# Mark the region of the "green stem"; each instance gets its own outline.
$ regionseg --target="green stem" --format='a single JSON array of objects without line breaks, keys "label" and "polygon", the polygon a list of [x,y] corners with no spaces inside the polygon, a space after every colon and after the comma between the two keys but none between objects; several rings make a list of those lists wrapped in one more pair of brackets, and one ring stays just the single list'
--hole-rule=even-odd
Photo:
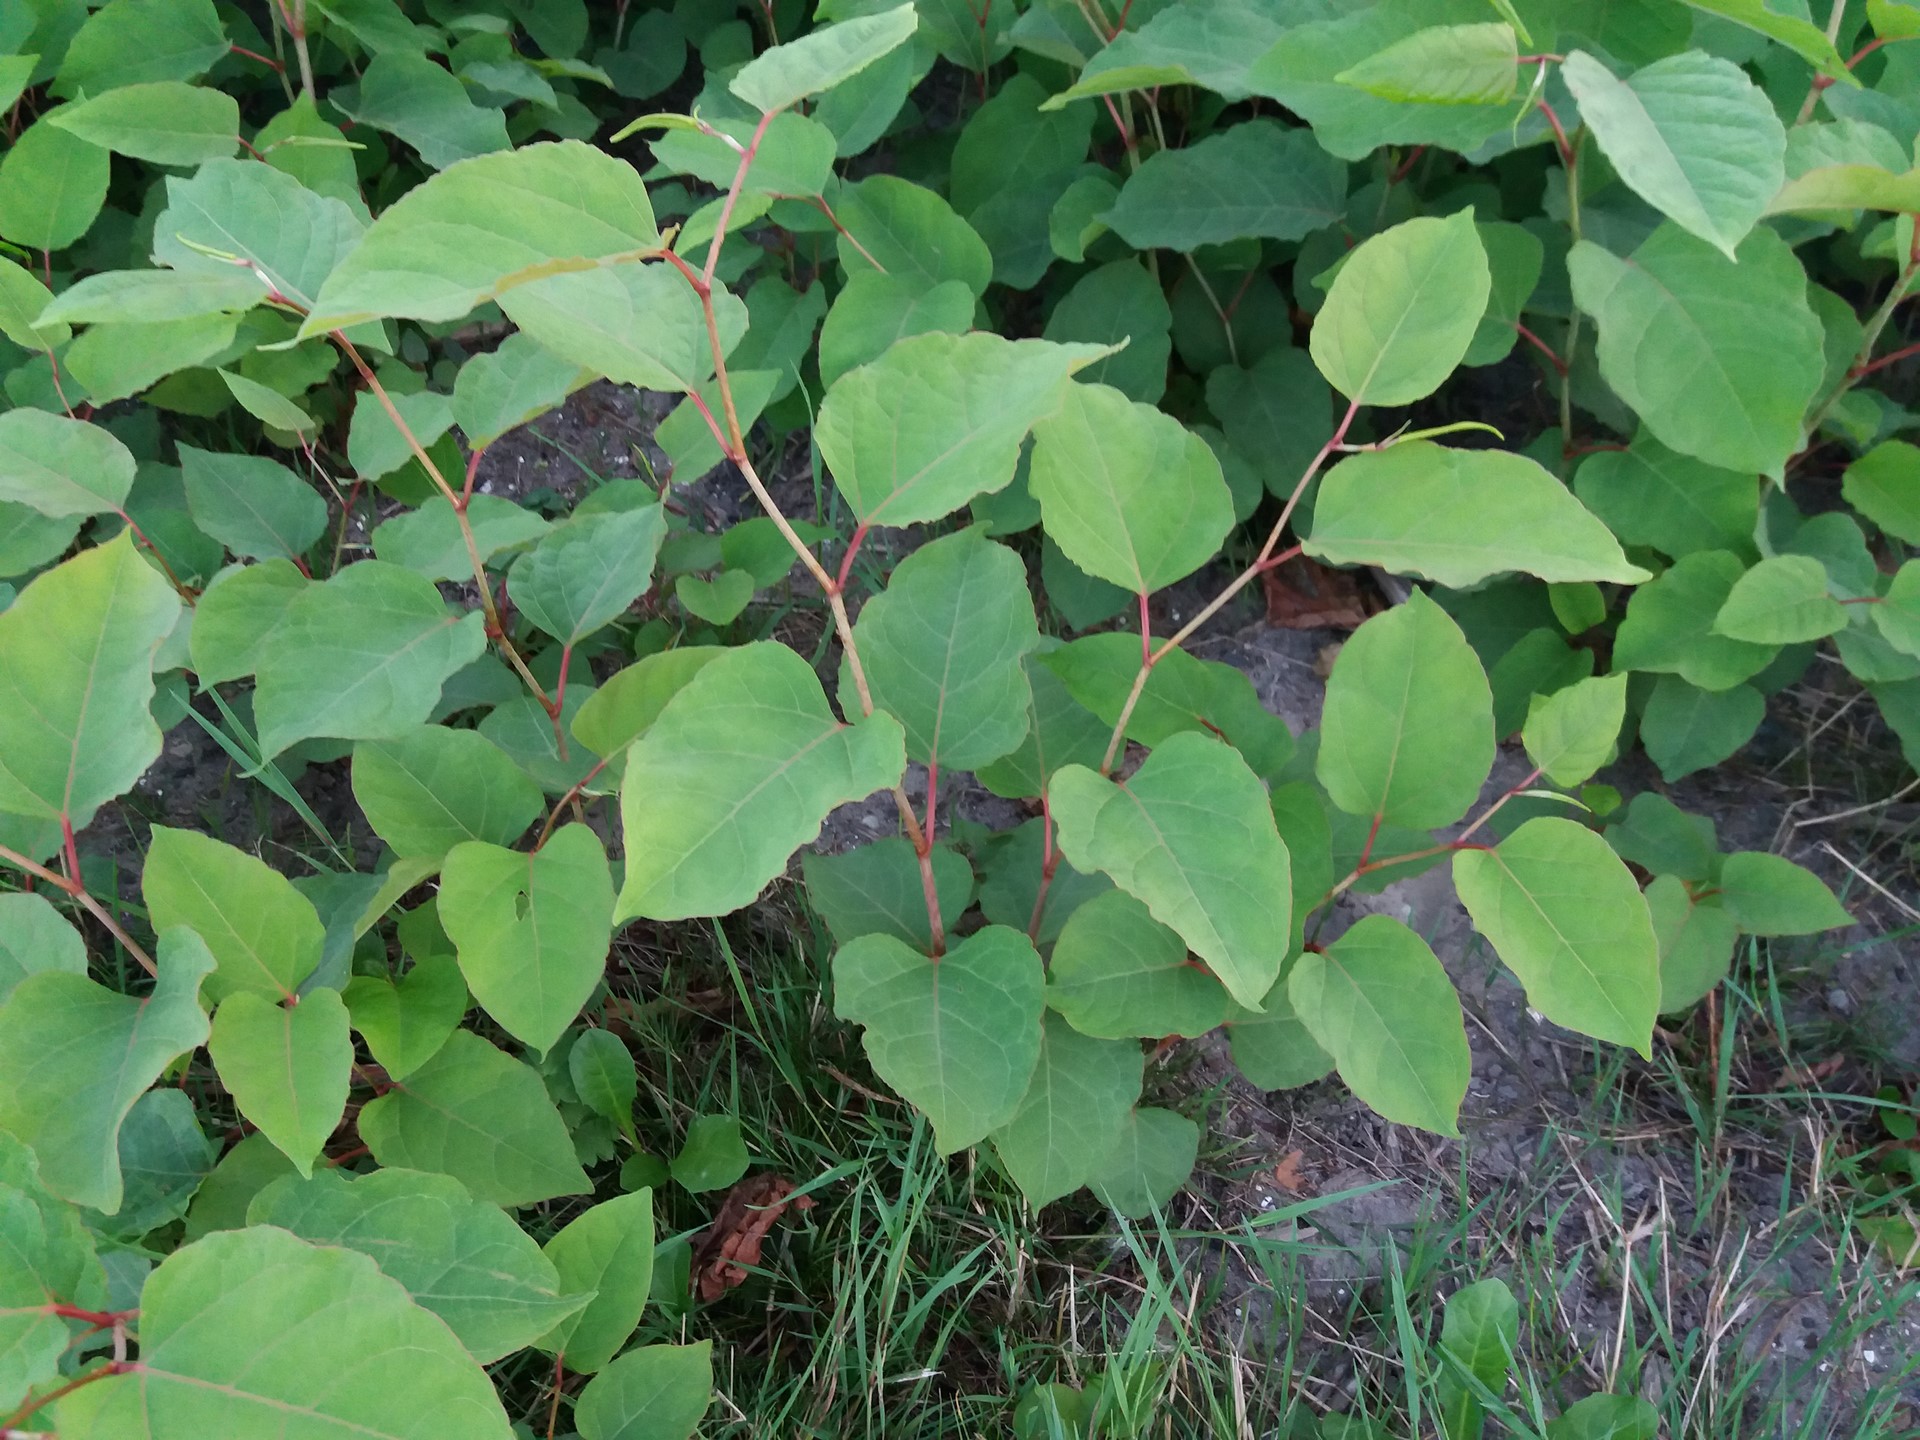
[{"label": "green stem", "polygon": [[100,902],[87,891],[77,875],[66,877],[6,846],[0,844],[0,861],[14,866],[52,885],[82,905],[103,925],[150,976],[157,978],[157,966],[151,956],[131,938]]},{"label": "green stem", "polygon": [[1901,269],[1888,295],[1863,328],[1862,341],[1853,363],[1832,390],[1809,417],[1806,428],[1809,439],[1818,433],[1820,424],[1844,395],[1862,378],[1873,369],[1872,351],[1899,303],[1907,297],[1910,286],[1920,271],[1920,216],[1910,216],[1915,232],[1907,263]]}]

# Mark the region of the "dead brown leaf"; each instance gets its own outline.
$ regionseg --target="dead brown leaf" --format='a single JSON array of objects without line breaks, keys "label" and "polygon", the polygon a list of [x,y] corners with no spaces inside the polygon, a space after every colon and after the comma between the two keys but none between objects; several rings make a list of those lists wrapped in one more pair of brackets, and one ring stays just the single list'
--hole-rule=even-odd
[{"label": "dead brown leaf", "polygon": [[1301,1149],[1293,1149],[1285,1154],[1271,1171],[1276,1186],[1293,1194],[1307,1193],[1309,1182],[1304,1173],[1304,1155]]},{"label": "dead brown leaf", "polygon": [[1279,566],[1261,572],[1269,626],[1297,629],[1357,629],[1377,607],[1360,587],[1354,573],[1327,568],[1303,556],[1296,556]]},{"label": "dead brown leaf", "polygon": [[743,1178],[728,1192],[712,1225],[694,1243],[692,1259],[692,1286],[699,1300],[712,1301],[747,1280],[748,1268],[759,1264],[764,1243],[773,1226],[789,1208],[809,1211],[815,1203],[809,1195],[789,1199],[796,1187],[792,1181],[769,1171]]}]

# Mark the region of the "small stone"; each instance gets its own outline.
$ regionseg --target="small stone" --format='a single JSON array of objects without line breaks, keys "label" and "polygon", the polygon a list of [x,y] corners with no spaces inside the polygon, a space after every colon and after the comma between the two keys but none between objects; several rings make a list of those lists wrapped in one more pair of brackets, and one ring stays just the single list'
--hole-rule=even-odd
[{"label": "small stone", "polygon": [[1854,1009],[1854,1000],[1844,988],[1836,987],[1828,992],[1826,999],[1830,1008],[1837,1013],[1843,1015],[1851,1014]]}]

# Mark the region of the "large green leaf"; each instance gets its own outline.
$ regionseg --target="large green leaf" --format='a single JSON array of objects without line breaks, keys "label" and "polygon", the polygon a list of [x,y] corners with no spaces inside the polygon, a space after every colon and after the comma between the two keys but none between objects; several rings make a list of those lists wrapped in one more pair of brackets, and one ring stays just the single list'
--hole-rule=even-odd
[{"label": "large green leaf", "polygon": [[1493,849],[1461,851],[1454,859],[1454,884],[1474,923],[1526,987],[1529,1003],[1549,1019],[1579,1032],[1649,1053],[1659,994],[1659,950],[1645,900],[1627,867],[1598,834],[1571,820],[1550,816],[1529,820]]},{"label": "large green leaf", "polygon": [[204,451],[182,443],[178,446],[188,506],[197,526],[237,556],[255,560],[299,557],[318,540],[328,524],[327,506],[319,494],[285,466],[265,457]]},{"label": "large green leaf", "polygon": [[351,1435],[382,1440],[510,1440],[512,1432],[490,1379],[442,1321],[417,1303],[365,1255],[342,1247],[313,1245],[275,1226],[259,1226],[213,1233],[172,1254],[150,1275],[141,1294],[140,1356],[123,1373],[75,1391],[55,1411],[62,1437],[96,1440],[135,1434],[160,1440],[221,1435]]},{"label": "large green leaf", "polygon": [[1136,1106],[1123,1125],[1119,1141],[1087,1182],[1101,1202],[1129,1218],[1142,1218],[1165,1208],[1191,1175],[1198,1152],[1200,1127],[1184,1115],[1156,1107]]},{"label": "large green leaf", "polygon": [[516,561],[508,581],[508,593],[514,604],[533,624],[571,646],[621,615],[651,585],[654,559],[667,530],[663,507],[651,505],[629,510],[579,515],[548,533],[534,549]]},{"label": "large green leaf", "polygon": [[1625,718],[1628,678],[1624,675],[1585,678],[1547,695],[1532,696],[1523,732],[1525,749],[1540,771],[1556,784],[1569,789],[1587,780],[1613,756]]},{"label": "large green leaf", "polygon": [[41,280],[11,260],[0,258],[0,333],[24,349],[50,351],[70,339],[71,331],[63,325],[54,323],[39,324],[39,318],[55,298]]},{"label": "large green leaf", "polygon": [[1479,661],[1456,622],[1418,590],[1405,603],[1367,621],[1342,648],[1328,682],[1316,773],[1335,805],[1350,813],[1413,829],[1430,829],[1457,821],[1477,797],[1492,763],[1495,745],[1491,692]]},{"label": "large green leaf", "polygon": [[1806,276],[1788,243],[1765,228],[1747,235],[1732,260],[1670,222],[1661,226],[1625,260],[1583,239],[1567,260],[1575,300],[1599,324],[1598,358],[1602,375],[1658,440],[1673,450],[1731,470],[1777,474],[1802,442],[1801,420],[1824,375],[1821,326],[1806,302]]},{"label": "large green leaf", "polygon": [[[791,197],[820,195],[829,185],[837,152],[833,133],[812,119],[791,112],[775,115],[762,134],[741,192],[756,191]],[[650,139],[654,160],[670,172],[688,174],[721,191],[730,189],[742,159],[742,149],[751,139],[756,126],[745,118],[713,124],[712,130],[670,129]]]},{"label": "large green leaf", "polygon": [[1676,674],[1694,685],[1712,691],[1726,690],[1760,672],[1776,654],[1775,647],[1715,633],[1714,621],[1746,570],[1737,557],[1726,551],[1714,550],[1687,554],[1655,580],[1636,589],[1615,637],[1614,668]]},{"label": "large green leaf", "polygon": [[1886,440],[1847,466],[1841,491],[1846,501],[1882,530],[1910,544],[1920,545],[1920,447],[1901,440]]},{"label": "large green leaf", "polygon": [[188,166],[233,155],[239,136],[239,106],[232,97],[209,87],[193,86],[174,79],[115,87],[84,101],[49,112],[53,123],[102,148],[159,165]]},{"label": "large green leaf", "polygon": [[159,978],[151,994],[143,998],[120,995],[83,976],[49,970],[22,980],[0,1012],[0,1128],[33,1150],[45,1188],[63,1198],[112,1215],[122,1207],[123,1181],[117,1146],[122,1123],[139,1098],[179,1056],[204,1043],[210,1030],[199,998],[202,982],[214,968],[213,956],[191,930],[178,928],[161,932],[157,954]]},{"label": "large green leaf", "polygon": [[1332,1056],[1339,1073],[1357,1097],[1386,1118],[1446,1135],[1456,1135],[1458,1112],[1470,1076],[1471,1058],[1457,996],[1442,966],[1424,940],[1400,922],[1383,915],[1367,915],[1322,951],[1303,953],[1290,973],[1287,996],[1316,1044]]},{"label": "large green leaf", "polygon": [[215,684],[253,673],[290,601],[311,583],[290,560],[281,559],[256,565],[230,567],[216,577],[194,607],[189,638],[192,669],[204,684]]},{"label": "large green leaf", "polygon": [[[972,770],[1015,749],[1026,732],[1028,692],[1021,660],[1041,641],[1023,564],[1012,551],[991,541],[976,527],[923,545],[896,567],[884,592],[867,602],[853,633],[875,704],[901,721],[910,759],[954,770]],[[840,693],[843,710],[853,714],[857,698],[843,667]]]},{"label": "large green leaf", "polygon": [[1194,84],[1213,91],[1231,102],[1248,98],[1248,66],[1274,46],[1288,26],[1288,17],[1260,0],[1218,0],[1210,5],[1174,4],[1153,13],[1136,29],[1123,29],[1088,61],[1075,84],[1048,103],[1056,107],[1072,100],[1167,84]]},{"label": "large green leaf", "polygon": [[872,268],[924,288],[957,279],[977,298],[986,288],[992,276],[992,255],[978,234],[937,193],[896,176],[877,173],[841,190],[834,206],[843,231],[838,243],[837,257],[850,278]]},{"label": "large green leaf", "polygon": [[90,324],[105,321],[147,322],[187,318],[215,312],[247,310],[261,301],[265,292],[259,279],[244,270],[218,274],[161,269],[105,270],[70,285],[39,314],[39,324]]},{"label": "large green leaf", "polygon": [[532,337],[516,331],[495,350],[473,356],[458,370],[451,398],[452,413],[469,445],[477,450],[559,404],[590,378],[579,366],[542,348]]},{"label": "large green leaf", "polygon": [[1119,390],[1103,385],[1073,384],[1062,390],[1058,411],[1035,425],[1030,486],[1041,507],[1046,532],[1081,570],[1139,594],[1149,594],[1187,576],[1214,556],[1233,524],[1233,504],[1217,459],[1205,441],[1153,406],[1131,400]]},{"label": "large green leaf", "polygon": [[451,502],[443,495],[433,494],[416,510],[404,512],[378,525],[372,536],[375,557],[405,567],[432,581],[470,581],[475,551],[485,565],[505,550],[525,547],[545,537],[553,529],[541,516],[499,496],[471,495],[463,510],[474,543],[471,551]]},{"label": "large green leaf", "polygon": [[1572,480],[1577,497],[1606,523],[1623,544],[1653,548],[1675,558],[1697,551],[1751,546],[1758,513],[1759,483],[1754,475],[1712,466],[1670,450],[1643,429],[1625,450],[1601,451],[1582,460]]},{"label": "large green leaf", "polygon": [[0,810],[54,821],[68,816],[75,830],[85,827],[101,804],[126,792],[160,754],[161,733],[149,710],[153,695],[152,664],[158,646],[176,625],[181,604],[169,586],[136,550],[129,533],[85,551],[33,579],[0,616]]},{"label": "large green leaf", "polygon": [[1170,354],[1172,313],[1158,280],[1137,258],[1124,258],[1089,270],[1063,295],[1050,314],[1042,338],[1065,342],[1077,341],[1108,345],[1124,343],[1126,347],[1086,368],[1080,377],[1087,382],[1111,386],[1134,400],[1152,404],[1165,393]]},{"label": "large green leaf", "polygon": [[430,168],[441,171],[458,162],[509,150],[510,142],[502,112],[476,103],[458,77],[422,56],[389,50],[376,55],[361,74],[352,117],[357,122],[391,133],[414,148]]},{"label": "large green leaf", "polygon": [[611,934],[613,886],[603,847],[590,827],[575,823],[557,830],[539,850],[528,855],[476,840],[456,845],[444,859],[438,905],[441,921],[458,948],[458,959],[474,996],[502,1027],[533,1049],[546,1052],[578,1014],[603,975]]},{"label": "large green leaf", "polygon": [[1073,372],[1107,354],[1106,347],[1030,340],[1011,341],[990,333],[955,335],[933,332],[898,341],[875,361],[846,374],[832,387],[821,407],[815,438],[828,470],[858,519],[867,524],[903,525],[940,519],[979,494],[1003,489],[1013,478],[1022,441],[1033,424],[1056,410],[1064,383]]},{"label": "large green leaf", "polygon": [[450,611],[432,583],[407,569],[377,559],[355,563],[295,595],[259,662],[256,710],[262,754],[270,757],[301,739],[317,736],[348,739],[400,739],[427,720],[448,676],[476,659],[484,647],[483,618],[477,610],[458,615]]},{"label": "large green leaf", "polygon": [[976,770],[976,778],[991,792],[1009,798],[1037,798],[1045,793],[1052,774],[1067,764],[1098,765],[1103,757],[1112,727],[1075,699],[1063,681],[1050,669],[1029,657],[1025,667],[1030,693],[1028,732],[1018,747],[999,760]]},{"label": "large green leaf", "polygon": [[1472,24],[1433,26],[1411,34],[1336,75],[1335,80],[1381,98],[1404,103],[1464,105],[1500,104],[1512,98],[1518,77],[1516,34],[1512,26],[1501,21]]},{"label": "large green leaf", "polygon": [[1681,227],[1718,248],[1731,260],[1736,247],[1758,221],[1785,179],[1786,133],[1768,96],[1733,62],[1694,51],[1656,61],[1621,80],[1593,57],[1578,49],[1567,56],[1560,73],[1579,104],[1580,115],[1622,182]]},{"label": "large green leaf", "polygon": [[443,321],[461,318],[476,306],[541,276],[590,269],[605,260],[658,248],[661,240],[644,187],[631,165],[580,141],[562,140],[481,156],[448,166],[390,206],[319,292],[302,335],[322,333],[355,321],[386,316]]},{"label": "large green leaf", "polygon": [[1176,933],[1154,920],[1144,904],[1125,891],[1110,891],[1084,903],[1069,916],[1051,953],[1046,1002],[1082,1034],[1102,1038],[1158,1038],[1170,1035],[1198,1036],[1220,1025],[1226,1018],[1230,998],[1217,980],[1189,959],[1186,943]]},{"label": "large green leaf", "polygon": [[1415,573],[1451,587],[1465,587],[1497,574],[1518,570],[1549,581],[1610,581],[1633,583],[1650,578],[1649,572],[1629,563],[1612,534],[1547,471],[1527,456],[1498,450],[1455,450],[1425,441],[1410,441],[1343,459],[1324,479],[1315,501],[1311,534],[1302,547],[1309,554],[1340,565],[1373,564],[1392,571]]},{"label": "large green leaf", "polygon": [[1322,150],[1309,132],[1258,119],[1235,125],[1185,148],[1159,151],[1131,174],[1104,220],[1115,233],[1138,250],[1165,248],[1186,252],[1250,235],[1294,242],[1342,217],[1346,200],[1347,165]]},{"label": "large green leaf", "polygon": [[49,971],[85,976],[88,967],[85,945],[80,933],[56,910],[44,895],[30,893],[0,894],[0,1006],[26,976]]},{"label": "large green leaf", "polygon": [[205,986],[210,1002],[248,991],[272,1003],[290,998],[321,960],[325,933],[313,904],[284,876],[255,856],[199,832],[154,825],[142,879],[142,895],[155,927],[190,926],[204,941],[220,968]]},{"label": "large green leaf", "polygon": [[1713,633],[1764,645],[1784,645],[1820,639],[1844,628],[1849,623],[1845,608],[1830,595],[1827,568],[1818,560],[1806,555],[1779,555],[1766,558],[1737,579],[1712,623]]},{"label": "large green leaf", "polygon": [[343,1117],[354,1056],[347,1011],[337,991],[320,988],[296,1003],[277,1004],[252,991],[235,992],[218,1006],[208,1047],[221,1081],[241,1113],[283,1152],[302,1176],[310,1175],[313,1162]]},{"label": "large green leaf", "polygon": [[355,747],[350,777],[354,795],[376,833],[400,855],[436,859],[465,841],[510,845],[545,808],[538,787],[495,745],[475,732],[425,724],[397,741],[365,741]]},{"label": "large green leaf", "polygon": [[19,134],[0,161],[0,236],[24,248],[47,251],[63,249],[77,241],[93,223],[104,203],[110,176],[110,153],[52,122],[57,110],[48,112]]},{"label": "large green leaf", "polygon": [[75,1210],[46,1191],[39,1182],[31,1153],[9,1138],[0,1140],[0,1406],[17,1407],[32,1389],[58,1380],[62,1358],[74,1339],[74,1322],[52,1311],[55,1304],[98,1310],[108,1305],[106,1277],[93,1243]]},{"label": "large green leaf", "polygon": [[568,1131],[537,1073],[469,1031],[458,1030],[430,1060],[362,1108],[358,1121],[360,1135],[381,1165],[446,1173],[461,1181],[477,1198],[511,1208],[560,1196],[585,1193],[591,1188],[577,1161]]},{"label": "large green leaf", "polygon": [[617,672],[581,706],[570,727],[575,737],[597,755],[617,760],[624,769],[624,749],[653,725],[669,701],[708,663],[723,653],[725,646],[681,646],[648,656]]},{"label": "large green leaf", "polygon": [[166,182],[166,206],[155,223],[153,248],[155,261],[191,273],[232,275],[235,259],[245,260],[261,280],[297,304],[311,305],[336,265],[361,239],[364,225],[345,202],[312,193],[291,176],[260,162],[222,159],[203,164],[189,177],[172,176]]},{"label": "large green leaf", "polygon": [[24,406],[0,414],[0,500],[29,507],[46,517],[79,517],[119,511],[125,504],[135,478],[136,462],[127,447],[103,427]]},{"label": "large green leaf", "polygon": [[939,1151],[948,1154],[978,1142],[1013,1117],[1039,1057],[1044,999],[1043,964],[1025,934],[993,924],[964,939],[938,959],[930,959],[890,935],[870,934],[841,947],[833,959],[835,1011],[841,1018],[864,1027],[863,1045],[876,1073],[930,1119]]},{"label": "large green leaf", "polygon": [[574,1404],[574,1419],[582,1440],[689,1440],[711,1403],[712,1383],[711,1340],[684,1345],[655,1344],[640,1346],[617,1357],[583,1389]]},{"label": "large green leaf", "polygon": [[1098,1039],[1081,1034],[1057,1014],[1047,1014],[1043,1023],[1039,1057],[1025,1092],[1009,1121],[993,1133],[994,1149],[1030,1205],[1037,1208],[1074,1191],[1095,1177],[1121,1140],[1141,1089],[1145,1056],[1136,1041]]},{"label": "large green leaf", "polygon": [[98,404],[129,397],[176,371],[201,365],[227,348],[235,338],[238,321],[234,315],[215,314],[168,321],[102,324],[91,326],[70,345],[62,358],[68,376],[79,383],[89,400]]},{"label": "large green leaf", "polygon": [[1755,851],[1742,851],[1728,856],[1722,868],[1719,886],[1721,902],[1729,916],[1747,933],[1762,935],[1810,934],[1852,925],[1853,919],[1819,877],[1783,857]]},{"label": "large green leaf", "polygon": [[397,982],[380,975],[355,975],[343,991],[354,1028],[361,1034],[373,1056],[394,1080],[402,1080],[440,1051],[470,1005],[465,980],[452,953],[423,955]]},{"label": "large green leaf", "polygon": [[586,1374],[602,1369],[624,1344],[641,1318],[649,1293],[653,1269],[655,1228],[652,1191],[645,1188],[595,1205],[573,1219],[545,1244],[545,1253],[555,1266],[563,1295],[591,1294],[586,1306],[565,1319],[536,1342],[543,1350],[560,1355],[569,1370]]},{"label": "large green leaf", "polygon": [[816,29],[798,39],[769,49],[741,68],[727,84],[733,93],[762,112],[780,111],[802,99],[838,85],[907,41],[915,31],[919,19],[912,3]]},{"label": "large green leaf", "polygon": [[[699,297],[679,274],[663,263],[624,263],[585,269],[534,267],[543,278],[528,278],[500,296],[501,307],[528,334],[550,352],[610,379],[648,389],[684,391],[693,389],[713,373],[713,357]],[[712,296],[723,353],[731,349],[746,328],[747,310],[739,298],[716,283]]]},{"label": "large green leaf", "polygon": [[930,286],[917,279],[866,269],[852,274],[828,311],[820,331],[818,357],[821,383],[831,388],[845,373],[876,359],[899,339],[932,331],[963,335],[972,325],[976,295],[962,280],[949,279]]},{"label": "large green leaf", "polygon": [[1315,320],[1309,343],[1312,360],[1334,388],[1356,403],[1380,406],[1405,405],[1433,393],[1460,362],[1472,341],[1492,289],[1487,258],[1470,210],[1461,210],[1446,220],[1424,217],[1406,221],[1366,240],[1345,259]]},{"label": "large green leaf", "polygon": [[1183,938],[1241,1004],[1256,1010],[1278,974],[1293,923],[1289,863],[1261,783],[1236,750],[1208,736],[1185,731],[1162,742],[1124,786],[1073,765],[1055,774],[1049,797],[1063,853],[1081,871],[1102,870]]},{"label": "large green leaf", "polygon": [[87,19],[72,36],[59,67],[58,89],[61,94],[91,93],[161,79],[196,80],[229,52],[230,46],[212,0],[112,0]]},{"label": "large green leaf", "polygon": [[831,808],[895,784],[904,770],[904,740],[898,721],[882,713],[850,726],[835,720],[816,676],[801,657],[778,643],[762,642],[730,650],[705,666],[667,705],[650,729],[629,750],[621,798],[627,870],[613,918],[672,919],[727,913],[750,902],[784,866],[794,850],[814,837]]}]

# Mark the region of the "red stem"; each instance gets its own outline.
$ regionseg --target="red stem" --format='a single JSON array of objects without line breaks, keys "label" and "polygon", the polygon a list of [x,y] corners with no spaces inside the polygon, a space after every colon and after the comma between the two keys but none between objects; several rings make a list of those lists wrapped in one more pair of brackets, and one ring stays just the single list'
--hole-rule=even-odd
[{"label": "red stem", "polygon": [[97,1370],[91,1371],[44,1395],[31,1400],[0,1424],[0,1435],[10,1435],[25,1421],[41,1409],[96,1381],[133,1370],[137,1367],[130,1362],[116,1360],[109,1362]]},{"label": "red stem", "polygon": [[[1543,99],[1538,102],[1541,109],[1547,118],[1556,138],[1556,142],[1564,165],[1571,171],[1575,163],[1574,153],[1567,136],[1557,115],[1549,103]],[[1569,184],[1573,179],[1569,174]]]},{"label": "red stem", "polygon": [[465,478],[462,492],[457,503],[457,508],[462,511],[466,510],[473,494],[478,467],[485,447],[473,450],[468,459]]},{"label": "red stem", "polygon": [[1849,373],[1850,378],[1858,379],[1911,357],[1920,354],[1920,344],[1913,344],[1864,365],[1854,367]]},{"label": "red stem", "polygon": [[1519,336],[1537,348],[1546,358],[1560,376],[1566,377],[1569,367],[1567,361],[1556,352],[1528,327],[1516,319],[1512,322]]},{"label": "red stem", "polygon": [[844,556],[835,582],[836,588],[840,593],[845,591],[852,564],[868,532],[868,524],[863,521],[857,524]]},{"label": "red stem", "polygon": [[285,74],[285,67],[283,63],[267,56],[238,45],[230,45],[231,52],[264,64],[281,74]]},{"label": "red stem", "polygon": [[1037,945],[1048,892],[1058,864],[1059,856],[1053,842],[1053,830],[1048,800],[1044,792],[1041,798],[1043,830],[1043,860],[1041,877],[1028,929],[1030,941]]},{"label": "red stem", "polygon": [[767,111],[762,117],[741,157],[735,178],[727,194],[718,224],[709,246],[709,254],[702,273],[703,282],[710,289],[722,247],[733,211],[747,174],[770,122],[778,111]]}]

